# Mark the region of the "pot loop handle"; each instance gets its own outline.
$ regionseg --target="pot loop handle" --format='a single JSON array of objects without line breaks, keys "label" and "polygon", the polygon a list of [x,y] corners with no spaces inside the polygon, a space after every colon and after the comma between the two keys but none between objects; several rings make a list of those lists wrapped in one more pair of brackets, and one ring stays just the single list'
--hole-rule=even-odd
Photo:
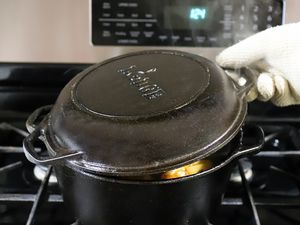
[{"label": "pot loop handle", "polygon": [[248,67],[241,67],[243,68],[232,70],[234,69],[226,69],[224,70],[227,75],[233,80],[237,89],[237,94],[242,97],[244,97],[251,89],[255,84],[257,80],[258,75],[259,75],[258,71]]},{"label": "pot loop handle", "polygon": [[[258,153],[263,146],[264,142],[264,133],[261,127],[257,126],[244,126],[246,127],[242,129],[248,130],[250,129],[254,131],[255,133],[254,137],[257,141],[256,144],[249,146],[242,146],[228,158],[223,162],[215,167],[211,170],[205,171],[202,173],[211,172],[217,170],[230,163],[235,160],[239,159],[239,158]],[[246,130],[245,133],[247,132]]]},{"label": "pot loop handle", "polygon": [[[254,154],[258,153],[263,146],[264,144],[264,133],[261,127],[257,126],[247,126],[246,124],[244,133],[243,135],[247,137],[247,132],[251,131],[250,130],[254,132],[254,136],[251,135],[251,138],[255,139],[257,141],[254,145],[248,146],[246,146],[242,145],[229,159],[231,162],[233,159],[237,159],[243,157],[247,155]],[[251,133],[252,135],[252,132]]]},{"label": "pot loop handle", "polygon": [[[45,133],[44,128],[46,124],[46,118],[52,107],[53,106],[45,106],[36,110],[31,114],[26,122],[26,126],[30,133],[23,141],[23,148],[26,158],[31,162],[35,164],[44,165],[52,165],[58,162],[68,159],[72,158],[77,157],[83,154],[82,152],[71,152],[61,148],[57,154],[53,157],[49,156],[40,156],[35,149],[34,144],[39,138],[47,148],[52,148],[46,141],[44,133]],[[44,115],[42,121],[38,124],[35,122]]]}]

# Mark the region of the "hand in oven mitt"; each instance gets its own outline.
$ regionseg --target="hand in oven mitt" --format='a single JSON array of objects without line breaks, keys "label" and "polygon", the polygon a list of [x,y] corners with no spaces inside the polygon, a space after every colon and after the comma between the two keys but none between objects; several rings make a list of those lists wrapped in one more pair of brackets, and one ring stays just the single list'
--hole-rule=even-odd
[{"label": "hand in oven mitt", "polygon": [[216,60],[219,65],[225,68],[237,69],[246,66],[256,69],[259,73],[256,85],[248,94],[247,99],[249,101],[256,99],[263,101],[271,101],[278,106],[286,106],[296,104],[300,104],[300,22],[298,23],[290,24],[274,27],[258,33],[226,49],[217,56]]}]

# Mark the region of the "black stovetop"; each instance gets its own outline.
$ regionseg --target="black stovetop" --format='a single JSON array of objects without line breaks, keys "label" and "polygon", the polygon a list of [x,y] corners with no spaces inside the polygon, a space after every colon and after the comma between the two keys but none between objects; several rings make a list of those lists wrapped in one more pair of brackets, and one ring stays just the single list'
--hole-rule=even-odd
[{"label": "black stovetop", "polygon": [[[27,133],[25,127],[25,121],[30,112],[39,106],[53,104],[61,88],[77,73],[88,65],[14,64],[0,64],[0,210],[0,225],[34,224],[39,225],[69,225],[75,222],[68,212],[68,207],[64,204],[57,184],[53,176],[52,168],[43,168],[37,167],[27,161],[22,150],[22,140]],[[232,175],[220,209],[216,213],[216,225],[273,225],[277,224],[284,225],[300,224],[300,130],[300,106],[278,108],[268,103],[255,102],[250,104],[247,123],[256,124],[262,126],[266,135],[265,139],[266,143],[262,151],[257,155],[241,160]]]}]

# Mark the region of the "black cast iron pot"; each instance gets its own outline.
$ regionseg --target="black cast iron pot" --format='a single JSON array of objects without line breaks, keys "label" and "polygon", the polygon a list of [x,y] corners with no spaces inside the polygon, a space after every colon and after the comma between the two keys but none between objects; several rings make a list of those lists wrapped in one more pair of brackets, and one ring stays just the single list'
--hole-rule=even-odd
[{"label": "black cast iron pot", "polygon": [[[89,68],[76,76],[62,91],[54,106],[38,109],[28,118],[27,125],[30,135],[24,139],[24,151],[28,159],[34,163],[54,166],[65,199],[83,225],[147,224],[151,225],[170,224],[205,224],[220,202],[232,167],[237,159],[246,155],[257,152],[263,143],[263,131],[259,128],[242,128],[247,110],[245,95],[254,83],[252,71],[248,68],[240,71],[235,81],[211,61],[196,55],[175,51],[144,51],[114,58]],[[213,160],[214,165],[211,169],[191,176],[170,180],[156,180],[157,174],[203,159],[204,158]],[[35,152],[34,144],[38,139],[42,140],[47,148],[49,156],[45,157]],[[250,135],[255,140],[245,146],[244,142]],[[154,178],[143,181],[143,177]],[[231,75],[237,73],[231,70]]]}]

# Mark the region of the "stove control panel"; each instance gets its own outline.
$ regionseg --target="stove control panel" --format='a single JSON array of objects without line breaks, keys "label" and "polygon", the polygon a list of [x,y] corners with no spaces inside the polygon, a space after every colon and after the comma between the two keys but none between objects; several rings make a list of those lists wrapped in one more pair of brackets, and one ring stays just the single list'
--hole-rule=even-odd
[{"label": "stove control panel", "polygon": [[279,25],[283,23],[284,13],[284,0],[193,0],[186,1],[181,0],[91,0],[91,40],[94,45],[125,45],[148,46],[184,46],[219,47],[226,47],[255,33],[273,26]]}]

